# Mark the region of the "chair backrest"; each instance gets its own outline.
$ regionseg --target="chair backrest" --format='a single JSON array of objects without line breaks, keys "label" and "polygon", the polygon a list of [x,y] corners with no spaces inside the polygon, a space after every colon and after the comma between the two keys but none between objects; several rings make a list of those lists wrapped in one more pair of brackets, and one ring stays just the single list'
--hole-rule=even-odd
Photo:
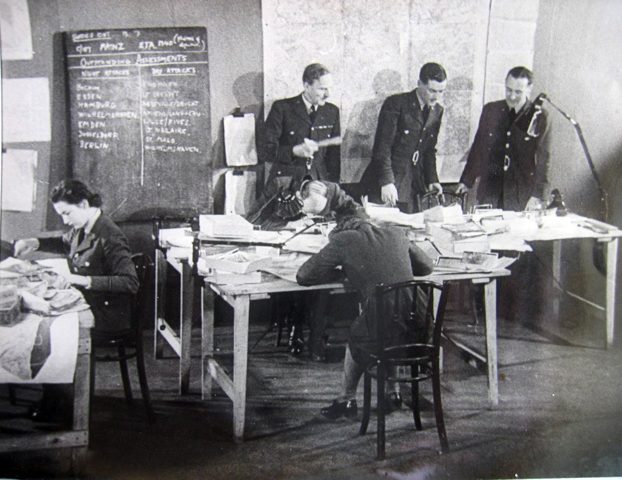
[{"label": "chair backrest", "polygon": [[[379,354],[385,350],[400,345],[426,345],[437,352],[440,346],[442,328],[449,284],[440,285],[434,282],[423,280],[412,280],[388,285],[382,284],[376,286],[374,298],[374,309],[376,332],[377,350]],[[434,310],[434,294],[441,294],[436,312]]]},{"label": "chair backrest", "polygon": [[445,190],[442,195],[437,195],[436,191],[431,191],[421,195],[417,195],[417,200],[419,208],[419,212],[437,206],[447,206],[458,203],[464,212],[466,212],[467,200],[467,192],[459,194],[449,190]]}]

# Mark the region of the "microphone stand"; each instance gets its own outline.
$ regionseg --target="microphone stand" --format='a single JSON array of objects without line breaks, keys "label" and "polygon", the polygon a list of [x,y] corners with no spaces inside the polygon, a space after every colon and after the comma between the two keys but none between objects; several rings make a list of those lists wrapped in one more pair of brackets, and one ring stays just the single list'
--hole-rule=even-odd
[{"label": "microphone stand", "polygon": [[540,94],[538,97],[547,101],[552,106],[573,125],[577,134],[585,156],[593,177],[595,179],[600,194],[601,204],[601,217],[603,221],[608,222],[608,195],[601,183],[600,179],[596,170],[590,153],[588,148],[579,123],[557,105],[545,94]]},{"label": "microphone stand", "polygon": [[[552,106],[573,125],[578,136],[584,153],[593,177],[597,184],[601,200],[601,217],[604,222],[608,222],[608,195],[602,185],[599,177],[597,173],[590,153],[583,135],[582,130],[578,122],[553,102],[550,99],[547,95],[542,93],[536,100],[542,99],[545,100]],[[606,270],[604,244],[600,242],[595,241],[593,245],[592,256],[592,260],[595,267],[601,274],[606,275]]]}]

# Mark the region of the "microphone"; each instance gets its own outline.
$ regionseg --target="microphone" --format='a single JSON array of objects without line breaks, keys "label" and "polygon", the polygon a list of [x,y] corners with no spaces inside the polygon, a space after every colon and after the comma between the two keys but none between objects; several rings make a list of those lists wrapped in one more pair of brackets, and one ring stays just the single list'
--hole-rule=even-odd
[{"label": "microphone", "polygon": [[533,104],[534,106],[541,107],[543,103],[544,100],[550,101],[546,93],[541,93],[534,99]]}]

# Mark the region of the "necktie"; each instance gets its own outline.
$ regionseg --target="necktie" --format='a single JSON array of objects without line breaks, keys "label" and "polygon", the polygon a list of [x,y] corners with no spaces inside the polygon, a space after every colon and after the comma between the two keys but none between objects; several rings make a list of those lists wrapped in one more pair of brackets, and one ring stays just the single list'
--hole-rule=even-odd
[{"label": "necktie", "polygon": [[430,107],[429,105],[425,105],[422,112],[423,116],[423,122],[424,124],[427,122],[429,115],[430,111]]},{"label": "necktie", "polygon": [[84,228],[82,228],[78,230],[77,237],[77,244],[75,244],[79,246],[81,244],[85,237],[85,232]]},{"label": "necktie", "polygon": [[312,124],[316,121],[315,120],[317,113],[317,107],[316,105],[312,105],[310,110],[309,113],[309,117]]},{"label": "necktie", "polygon": [[517,116],[517,112],[512,108],[509,110],[509,114],[510,124],[514,123],[515,120]]}]

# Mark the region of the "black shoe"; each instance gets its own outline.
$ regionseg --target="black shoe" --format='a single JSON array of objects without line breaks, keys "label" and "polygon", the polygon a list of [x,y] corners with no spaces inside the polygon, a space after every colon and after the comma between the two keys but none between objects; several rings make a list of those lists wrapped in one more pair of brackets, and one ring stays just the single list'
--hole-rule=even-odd
[{"label": "black shoe", "polygon": [[352,419],[356,418],[358,409],[356,400],[340,401],[334,400],[332,404],[328,407],[321,409],[321,414],[326,418],[330,420],[335,420],[340,418],[343,416]]},{"label": "black shoe", "polygon": [[395,411],[401,409],[402,403],[403,403],[401,394],[398,392],[390,392],[385,398],[385,415],[389,414]]},{"label": "black shoe", "polygon": [[295,325],[293,325],[290,332],[288,344],[290,354],[297,356],[303,352],[304,348],[304,339],[302,333],[302,327]]}]

